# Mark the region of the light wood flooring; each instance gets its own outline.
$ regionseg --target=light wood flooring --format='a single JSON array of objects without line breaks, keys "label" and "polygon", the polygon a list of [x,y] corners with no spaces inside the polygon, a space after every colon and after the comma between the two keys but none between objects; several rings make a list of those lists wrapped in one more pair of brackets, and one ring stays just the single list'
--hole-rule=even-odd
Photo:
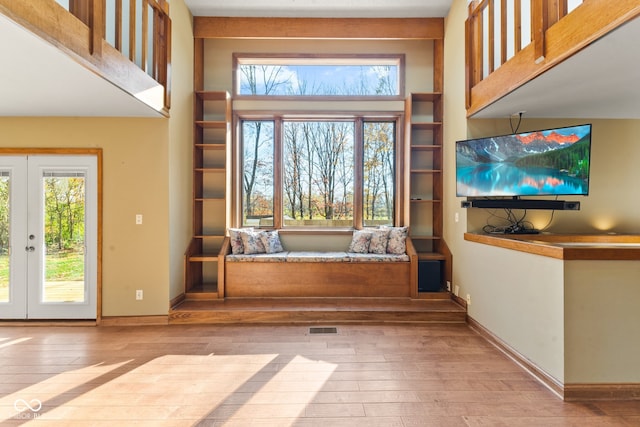
[{"label": "light wood flooring", "polygon": [[[308,325],[187,325],[116,327],[13,326],[0,322],[0,425],[89,426],[319,426],[323,427],[346,426],[387,427],[392,426],[640,426],[640,401],[564,403],[464,324]],[[311,333],[311,327],[321,327],[320,333]]]}]

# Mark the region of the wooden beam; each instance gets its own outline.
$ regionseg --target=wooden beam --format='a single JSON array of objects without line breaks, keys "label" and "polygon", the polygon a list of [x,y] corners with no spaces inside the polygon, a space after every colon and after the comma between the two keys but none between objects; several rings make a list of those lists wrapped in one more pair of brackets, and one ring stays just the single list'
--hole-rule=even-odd
[{"label": "wooden beam", "polygon": [[315,39],[444,39],[444,18],[385,18],[377,19],[355,18],[253,18],[231,17],[194,17],[194,38],[244,38],[267,39],[292,38]]},{"label": "wooden beam", "polygon": [[590,0],[585,2],[547,30],[545,38],[544,61],[540,63],[534,62],[539,57],[534,48],[534,43],[531,43],[485,79],[472,85],[467,112],[469,118],[487,106],[558,64],[616,28],[640,16],[640,5],[637,0],[621,0],[614,2],[603,0]]}]

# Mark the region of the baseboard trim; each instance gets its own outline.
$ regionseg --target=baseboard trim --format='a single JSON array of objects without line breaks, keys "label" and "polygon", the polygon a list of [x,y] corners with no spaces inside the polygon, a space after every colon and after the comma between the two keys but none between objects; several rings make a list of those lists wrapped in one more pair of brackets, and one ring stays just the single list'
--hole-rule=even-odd
[{"label": "baseboard trim", "polygon": [[582,383],[578,384],[564,384],[564,401],[580,401],[603,400],[640,400],[640,383]]},{"label": "baseboard trim", "polygon": [[155,316],[118,316],[102,317],[100,324],[100,326],[130,326],[153,325],[168,325],[168,315],[157,315]]},{"label": "baseboard trim", "polygon": [[559,397],[565,401],[571,401],[616,400],[640,400],[640,383],[594,383],[564,384],[558,381],[534,364],[479,323],[474,319],[467,315],[467,324],[480,335],[520,366],[528,372],[537,380]]},{"label": "baseboard trim", "polygon": [[170,300],[170,303],[169,308],[171,309],[175,307],[186,299],[186,297],[184,293],[182,293]]},{"label": "baseboard trim", "polygon": [[541,369],[479,323],[474,319],[467,315],[467,321],[468,325],[491,344],[524,369],[537,380],[560,398],[565,399],[564,393],[565,389],[563,384]]}]

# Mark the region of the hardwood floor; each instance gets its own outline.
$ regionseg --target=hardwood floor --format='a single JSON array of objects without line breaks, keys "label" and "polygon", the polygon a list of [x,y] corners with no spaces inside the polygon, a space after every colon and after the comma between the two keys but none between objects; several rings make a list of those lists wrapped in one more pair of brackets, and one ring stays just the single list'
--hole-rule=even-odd
[{"label": "hardwood floor", "polygon": [[[20,425],[37,420],[37,425],[54,426],[260,426],[404,426],[640,426],[640,401],[567,403],[560,400],[463,323],[340,325],[186,325],[119,327],[12,326],[6,323],[0,329],[0,425]],[[313,334],[311,327],[336,327],[336,334],[324,328]]]}]

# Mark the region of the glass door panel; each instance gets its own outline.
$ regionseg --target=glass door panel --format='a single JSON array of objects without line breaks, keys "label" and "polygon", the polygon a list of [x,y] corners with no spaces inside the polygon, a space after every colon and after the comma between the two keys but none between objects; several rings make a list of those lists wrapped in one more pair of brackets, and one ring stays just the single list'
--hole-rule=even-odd
[{"label": "glass door panel", "polygon": [[27,308],[26,297],[27,255],[25,244],[27,207],[26,195],[27,191],[27,158],[22,156],[0,156],[0,318],[9,319],[26,319]]},{"label": "glass door panel", "polygon": [[42,186],[44,193],[45,206],[44,219],[45,251],[44,261],[43,302],[61,302],[80,303],[86,301],[85,262],[85,180],[84,173],[49,172],[44,174]]},{"label": "glass door panel", "polygon": [[0,303],[8,303],[10,300],[9,274],[10,270],[9,247],[10,223],[9,219],[10,205],[9,197],[10,181],[10,175],[8,171],[0,171]]},{"label": "glass door panel", "polygon": [[97,311],[97,162],[94,156],[35,156],[29,158],[29,202],[28,237],[31,250],[29,255],[28,298],[28,317],[34,319],[95,319]]}]

